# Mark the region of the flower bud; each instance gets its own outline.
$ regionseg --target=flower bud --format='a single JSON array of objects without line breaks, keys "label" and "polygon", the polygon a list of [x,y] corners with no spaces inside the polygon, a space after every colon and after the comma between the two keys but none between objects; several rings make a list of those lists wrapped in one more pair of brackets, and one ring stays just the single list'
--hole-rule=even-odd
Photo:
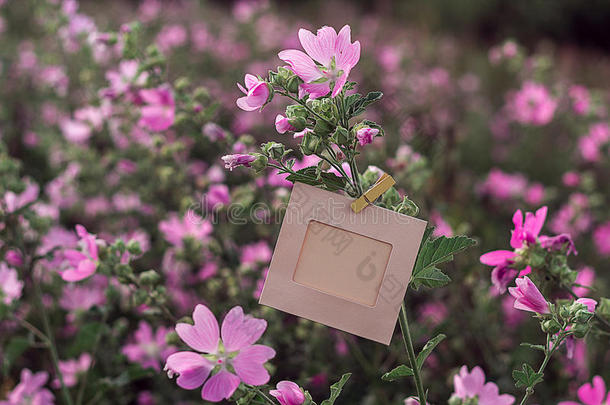
[{"label": "flower bud", "polygon": [[297,117],[293,118],[289,118],[288,121],[293,128],[293,132],[298,132],[303,131],[306,127],[307,122],[306,122],[305,118],[300,117]]},{"label": "flower bud", "polygon": [[189,87],[191,83],[190,82],[189,78],[185,77],[181,77],[175,80],[174,86],[177,91],[181,91],[184,90]]},{"label": "flower bud", "polygon": [[131,254],[137,256],[141,255],[142,251],[139,242],[135,240],[130,240],[127,244],[127,251]]},{"label": "flower bud", "polygon": [[161,279],[159,274],[154,270],[149,270],[144,272],[139,275],[139,280],[142,285],[151,286],[158,284],[160,280]]},{"label": "flower bud", "polygon": [[414,217],[418,215],[419,211],[419,207],[412,201],[406,196],[405,196],[402,202],[398,206],[394,207],[394,211],[405,215],[412,216]]},{"label": "flower bud", "polygon": [[577,311],[574,320],[578,323],[586,324],[592,318],[594,314],[590,312],[586,309],[582,309],[578,311]]},{"label": "flower bud", "polygon": [[580,339],[585,337],[590,327],[586,324],[576,324],[578,325],[574,325],[574,326],[571,330],[574,336],[575,337]]},{"label": "flower bud", "polygon": [[335,143],[339,145],[346,145],[348,144],[350,139],[349,134],[349,132],[344,128],[340,126],[338,126],[335,131],[331,139]]},{"label": "flower bud", "polygon": [[309,113],[305,107],[301,105],[297,104],[292,104],[294,105],[289,105],[286,109],[286,116],[289,118],[295,118],[299,117],[304,118],[308,118],[309,114]]},{"label": "flower bud", "polygon": [[251,163],[251,167],[255,170],[255,172],[259,173],[264,170],[267,166],[268,162],[268,157],[262,154],[256,154],[257,158]]},{"label": "flower bud", "polygon": [[561,325],[554,319],[548,319],[550,320],[543,321],[541,325],[541,327],[542,331],[548,334],[553,334],[558,333],[561,328]]},{"label": "flower bud", "polygon": [[283,156],[285,151],[285,147],[283,144],[276,142],[266,142],[262,147],[263,152],[267,155],[272,159],[279,161]]}]

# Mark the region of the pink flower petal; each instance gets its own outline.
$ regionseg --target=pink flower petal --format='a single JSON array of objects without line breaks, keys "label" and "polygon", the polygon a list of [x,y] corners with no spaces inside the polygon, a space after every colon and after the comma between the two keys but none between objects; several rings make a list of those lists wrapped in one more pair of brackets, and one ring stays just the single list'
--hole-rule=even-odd
[{"label": "pink flower petal", "polygon": [[254,385],[259,385],[266,384],[269,380],[270,376],[263,364],[275,356],[275,351],[270,347],[262,345],[255,345],[243,348],[233,360],[233,365],[237,374],[244,383]]},{"label": "pink flower petal", "polygon": [[178,386],[185,389],[194,389],[202,385],[213,368],[214,365],[197,353],[184,351],[172,354],[167,359],[165,368],[170,371],[179,374],[177,381]]},{"label": "pink flower petal", "polygon": [[495,250],[497,251],[492,251],[482,255],[480,258],[480,262],[487,265],[492,266],[497,266],[503,264],[507,261],[515,257],[516,253],[512,251],[502,250]]},{"label": "pink flower petal", "polygon": [[245,111],[253,111],[255,110],[259,108],[257,107],[252,107],[247,103],[247,99],[248,99],[245,95],[244,97],[238,98],[236,101],[237,106],[241,109]]},{"label": "pink flower petal", "polygon": [[319,29],[316,35],[305,29],[300,29],[298,34],[301,44],[309,56],[324,66],[329,66],[332,56],[334,56],[335,46],[337,35],[335,30],[330,27],[324,27]]},{"label": "pink flower petal", "polygon": [[241,307],[238,306],[231,309],[224,319],[222,324],[221,331],[222,340],[226,350],[230,352],[239,350],[256,342],[266,329],[267,324],[266,320],[254,318],[250,316],[245,316]]},{"label": "pink flower petal", "polygon": [[587,405],[601,405],[605,395],[606,395],[606,387],[603,379],[599,376],[594,376],[592,383],[587,383],[579,388],[577,394],[580,401]]},{"label": "pink flower petal", "polygon": [[285,50],[278,53],[278,57],[290,65],[295,73],[306,82],[310,82],[318,79],[322,77],[322,73],[321,73],[312,59],[308,55],[301,51],[297,50]]},{"label": "pink flower petal", "polygon": [[176,325],[176,332],[185,343],[195,350],[205,353],[216,353],[218,347],[219,335],[219,327],[216,319],[213,314],[206,306],[200,304],[196,306],[193,315],[194,325],[190,325],[185,323],[180,323]]},{"label": "pink flower petal", "polygon": [[227,371],[223,370],[210,378],[205,384],[202,391],[202,398],[208,401],[217,402],[231,397],[239,385],[240,381],[239,377]]}]

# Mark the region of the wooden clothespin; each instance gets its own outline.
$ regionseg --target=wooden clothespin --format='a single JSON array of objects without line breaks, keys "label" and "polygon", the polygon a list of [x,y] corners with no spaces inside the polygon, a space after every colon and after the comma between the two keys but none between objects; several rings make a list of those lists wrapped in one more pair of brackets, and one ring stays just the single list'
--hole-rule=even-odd
[{"label": "wooden clothespin", "polygon": [[356,213],[358,213],[364,209],[367,205],[372,204],[379,197],[395,184],[395,180],[388,174],[384,173],[375,183],[375,184],[360,197],[352,202],[351,205],[352,210]]}]

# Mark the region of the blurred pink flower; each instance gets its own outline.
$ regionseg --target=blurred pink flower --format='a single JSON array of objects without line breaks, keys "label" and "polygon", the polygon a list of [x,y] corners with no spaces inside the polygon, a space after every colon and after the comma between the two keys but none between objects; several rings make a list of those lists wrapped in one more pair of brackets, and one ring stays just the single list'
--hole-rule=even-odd
[{"label": "blurred pink flower", "polygon": [[[349,25],[345,25],[337,35],[334,28],[326,26],[318,30],[316,35],[306,29],[300,29],[298,34],[301,44],[307,53],[295,49],[283,50],[277,56],[290,65],[293,70],[305,83],[300,86],[300,93],[309,93],[311,100],[329,94],[333,83],[332,97],[336,96],[342,89],[352,68],[357,64],[360,58],[360,41],[351,43],[351,29]],[[316,65],[317,61],[321,66]]]},{"label": "blurred pink flower", "polygon": [[140,108],[141,115],[138,124],[139,125],[152,131],[164,131],[173,125],[175,117],[175,101],[171,89],[166,84],[157,88],[149,89],[143,89],[139,91],[139,95],[146,104]]},{"label": "blurred pink flower", "polygon": [[585,115],[589,111],[590,103],[590,98],[589,91],[583,86],[578,85],[574,85],[569,88],[568,93],[570,98],[572,102],[572,108],[574,112],[578,115]]},{"label": "blurred pink flower", "polygon": [[148,73],[146,72],[139,73],[139,63],[134,60],[125,60],[120,62],[118,70],[111,70],[106,73],[106,79],[110,82],[110,86],[108,90],[108,94],[113,97],[121,95],[125,93],[133,86],[137,86],[139,87],[144,86],[148,77]]},{"label": "blurred pink flower", "polygon": [[[580,401],[585,405],[599,405],[610,404],[610,391],[606,392],[606,385],[601,376],[594,376],[592,382],[593,383],[587,383],[581,386],[578,390],[577,395]],[[562,401],[557,405],[581,405],[580,403],[573,401]]]},{"label": "blurred pink flower", "polygon": [[53,394],[47,389],[43,388],[48,379],[48,373],[43,371],[34,374],[28,369],[22,369],[21,374],[20,383],[10,392],[7,395],[7,401],[0,401],[0,405],[22,405],[26,404],[45,405],[52,405],[55,403]]},{"label": "blurred pink flower", "polygon": [[38,197],[39,193],[39,187],[37,183],[33,182],[26,178],[25,183],[25,189],[22,193],[17,194],[11,191],[6,191],[2,199],[0,199],[0,206],[4,206],[5,212],[11,213],[16,211],[35,201]]},{"label": "blurred pink flower", "polygon": [[515,279],[516,287],[509,287],[509,292],[515,299],[514,307],[521,310],[534,312],[544,314],[549,313],[549,304],[532,281],[527,276]]},{"label": "blurred pink flower", "polygon": [[578,145],[582,157],[585,161],[592,162],[598,162],[601,158],[601,154],[600,154],[602,146],[610,142],[610,128],[607,123],[602,122],[591,125],[588,133],[580,138]]},{"label": "blurred pink flower", "polygon": [[264,81],[259,79],[255,76],[250,74],[246,74],[244,79],[246,87],[241,86],[241,84],[237,83],[238,88],[246,95],[237,99],[236,103],[238,107],[245,111],[253,111],[263,107],[269,100],[270,94],[269,85]]},{"label": "blurred pink flower", "polygon": [[5,305],[9,305],[15,300],[21,297],[23,286],[23,282],[18,279],[18,275],[16,270],[8,266],[5,262],[0,262],[0,299]]},{"label": "blurred pink flower", "polygon": [[575,284],[581,285],[583,287],[574,287],[573,291],[577,296],[581,297],[588,294],[590,289],[586,287],[592,287],[595,276],[595,271],[590,267],[586,266],[578,270]]},{"label": "blurred pink flower", "polygon": [[12,250],[10,250],[6,251],[4,259],[11,266],[18,267],[22,265],[23,265],[23,257],[19,251],[10,249]]},{"label": "blurred pink flower", "polygon": [[226,155],[221,158],[225,164],[225,168],[226,168],[232,171],[234,168],[242,165],[246,167],[250,167],[250,165],[256,158],[255,156],[247,154],[234,154],[230,155]]},{"label": "blurred pink flower", "polygon": [[222,206],[228,205],[231,201],[229,189],[227,185],[223,184],[212,184],[209,188],[205,196],[207,207],[209,209],[215,210]]},{"label": "blurred pink flower", "polygon": [[[275,356],[275,351],[267,346],[254,344],[262,335],[267,325],[266,320],[245,316],[241,307],[235,307],[226,315],[220,328],[212,312],[205,305],[196,305],[193,315],[194,325],[180,323],[176,325],[176,331],[182,340],[196,352],[184,351],[173,354],[168,357],[165,367],[170,378],[178,374],[177,384],[182,388],[191,390],[203,385],[202,398],[212,402],[217,402],[231,397],[241,382],[253,385],[267,384],[270,377],[263,364]],[[218,371],[208,379],[211,372],[218,367]],[[235,370],[235,374],[229,370],[228,366]],[[200,353],[209,355],[204,358]]]},{"label": "blurred pink flower", "polygon": [[302,389],[295,383],[290,381],[280,381],[276,386],[276,390],[270,390],[269,394],[277,399],[280,405],[299,405],[303,404],[305,400],[305,396]]},{"label": "blurred pink flower", "polygon": [[453,236],[453,231],[450,225],[446,222],[438,211],[435,210],[430,213],[430,221],[435,227],[433,234],[434,237],[445,236],[449,237]]},{"label": "blurred pink flower", "polygon": [[361,147],[362,146],[372,143],[375,136],[379,133],[379,129],[366,127],[359,129],[356,133],[356,137]]},{"label": "blurred pink flower", "polygon": [[182,249],[184,238],[189,237],[199,241],[206,242],[213,229],[212,225],[209,220],[204,219],[189,211],[180,219],[176,213],[171,213],[166,220],[159,222],[159,230],[167,241],[171,244]]},{"label": "blurred pink flower", "polygon": [[252,266],[256,264],[262,264],[267,265],[270,261],[272,256],[272,252],[270,248],[268,243],[264,241],[253,243],[242,247],[241,252],[240,261],[242,265],[247,266]]},{"label": "blurred pink flower", "polygon": [[610,221],[597,227],[593,233],[593,240],[599,254],[605,256],[610,256]]},{"label": "blurred pink flower", "polygon": [[74,249],[67,249],[62,252],[66,267],[60,270],[60,274],[63,280],[70,282],[74,282],[82,280],[89,277],[95,273],[97,267],[98,257],[98,250],[96,242],[96,237],[88,232],[82,225],[76,225],[76,232],[79,238],[79,243],[83,246],[81,251]]},{"label": "blurred pink flower", "polygon": [[136,363],[140,364],[143,368],[152,368],[158,371],[161,371],[161,366],[170,355],[178,350],[174,346],[167,345],[166,340],[167,334],[171,332],[171,328],[160,327],[154,332],[151,326],[146,321],[140,321],[138,328],[131,339],[131,343],[126,344],[122,349],[122,353],[127,357],[130,362]]},{"label": "blurred pink flower", "polygon": [[562,177],[562,181],[565,186],[570,187],[577,187],[580,182],[580,175],[576,172],[566,172]]},{"label": "blurred pink flower", "polygon": [[181,25],[176,24],[172,25],[164,26],[161,30],[157,36],[156,42],[161,50],[166,53],[173,48],[181,46],[185,44],[188,38],[186,29]]},{"label": "blurred pink flower", "polygon": [[514,403],[515,399],[513,396],[506,394],[499,395],[499,390],[496,384],[492,382],[485,383],[485,375],[483,371],[480,367],[476,366],[469,372],[466,366],[462,366],[458,374],[454,376],[454,391],[453,396],[466,400],[467,399],[478,398],[478,405],[510,405]]},{"label": "blurred pink flower", "polygon": [[[92,356],[88,353],[82,353],[78,359],[72,359],[64,361],[59,361],[58,366],[61,373],[64,385],[68,387],[72,387],[76,385],[78,381],[78,376],[88,370],[92,363]],[[57,389],[61,387],[61,384],[59,378],[55,378],[52,383],[52,386]]]},{"label": "blurred pink flower", "polygon": [[558,102],[552,98],[545,86],[534,82],[529,81],[524,83],[521,89],[515,94],[514,94],[510,103],[510,109],[515,120],[523,124],[542,125],[549,123],[552,119]]},{"label": "blurred pink flower", "polygon": [[66,139],[71,142],[76,144],[80,144],[84,143],[88,140],[91,135],[91,127],[87,124],[81,121],[68,119],[61,120],[60,126],[63,134]]}]

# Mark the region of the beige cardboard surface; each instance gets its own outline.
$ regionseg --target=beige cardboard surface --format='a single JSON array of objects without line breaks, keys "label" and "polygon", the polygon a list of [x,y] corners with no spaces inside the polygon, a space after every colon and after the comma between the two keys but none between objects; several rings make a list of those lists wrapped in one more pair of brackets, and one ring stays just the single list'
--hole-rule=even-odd
[{"label": "beige cardboard surface", "polygon": [[292,192],[259,303],[305,318],[381,343],[389,344],[395,327],[399,309],[409,281],[426,223],[427,222],[372,205],[357,214],[351,210],[350,205],[353,200],[345,196],[300,183],[296,183]]}]

